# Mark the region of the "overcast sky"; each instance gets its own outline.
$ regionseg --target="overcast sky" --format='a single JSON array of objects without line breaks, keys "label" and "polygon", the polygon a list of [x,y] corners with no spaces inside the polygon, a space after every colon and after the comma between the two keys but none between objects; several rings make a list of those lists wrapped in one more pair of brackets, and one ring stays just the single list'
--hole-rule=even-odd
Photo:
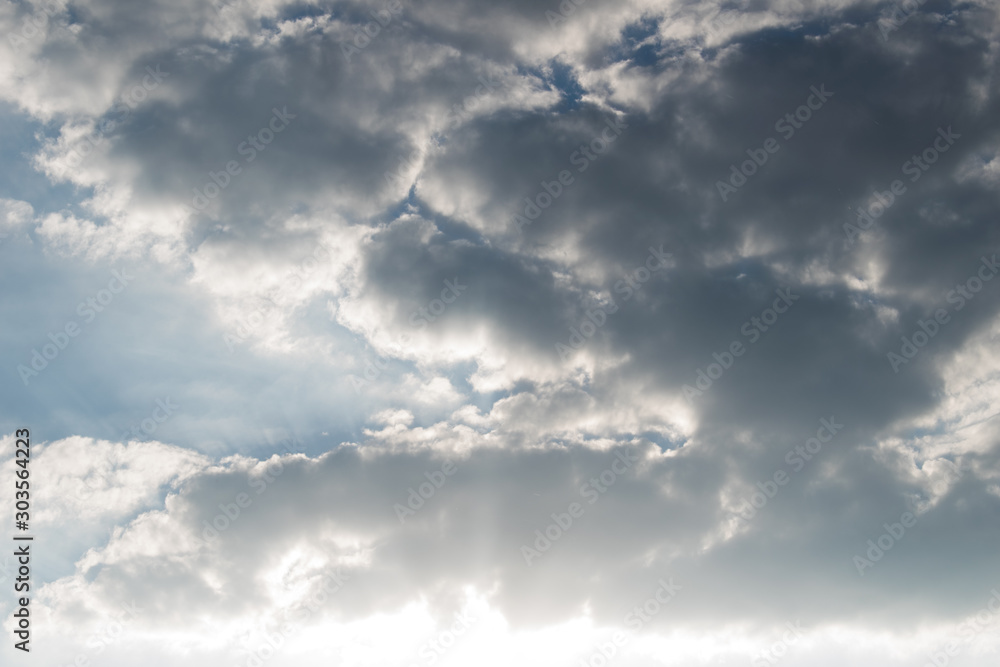
[{"label": "overcast sky", "polygon": [[[1000,397],[1000,21],[993,0],[739,0],[357,1],[207,0],[21,0],[0,5],[0,431],[2,664],[180,667],[669,666],[977,666],[995,663],[1000,642],[1000,442],[996,418]],[[32,656],[13,649],[15,429],[32,431]]]}]

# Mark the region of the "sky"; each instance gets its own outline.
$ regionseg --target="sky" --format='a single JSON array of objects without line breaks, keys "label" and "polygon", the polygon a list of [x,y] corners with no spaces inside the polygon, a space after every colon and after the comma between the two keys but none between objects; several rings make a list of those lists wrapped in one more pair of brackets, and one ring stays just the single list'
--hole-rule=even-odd
[{"label": "sky", "polygon": [[[356,1],[214,0],[21,0],[0,5],[0,563],[0,663],[49,667],[261,667],[590,666],[974,667],[995,663],[1000,645],[1000,440],[996,416],[1000,398],[1000,7],[990,0],[730,0]],[[14,483],[29,470],[29,529],[19,529]],[[29,594],[15,592],[23,535],[31,536]],[[30,655],[16,647],[20,608],[30,610]]]}]

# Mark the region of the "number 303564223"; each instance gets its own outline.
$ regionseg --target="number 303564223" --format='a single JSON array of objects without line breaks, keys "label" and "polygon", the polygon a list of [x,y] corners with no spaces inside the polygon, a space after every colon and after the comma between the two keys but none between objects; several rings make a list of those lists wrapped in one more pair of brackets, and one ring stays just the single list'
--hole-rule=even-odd
[{"label": "number 303564223", "polygon": [[17,437],[15,454],[16,464],[20,469],[15,472],[16,476],[25,482],[16,482],[15,486],[19,489],[28,489],[27,477],[29,477],[28,464],[30,457],[30,450],[29,431],[26,429],[19,429],[15,432]]}]

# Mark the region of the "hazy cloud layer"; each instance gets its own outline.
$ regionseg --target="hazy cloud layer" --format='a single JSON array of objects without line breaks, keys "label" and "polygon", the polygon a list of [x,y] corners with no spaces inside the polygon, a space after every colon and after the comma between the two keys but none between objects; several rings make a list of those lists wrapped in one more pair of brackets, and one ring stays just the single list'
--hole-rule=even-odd
[{"label": "hazy cloud layer", "polygon": [[[1000,585],[995,559],[1000,477],[994,405],[1000,397],[1000,227],[996,6],[989,2],[672,2],[584,3],[272,2],[16,4],[0,9],[0,269],[4,277],[4,433],[29,426],[35,439],[36,649],[55,666],[85,655],[96,664],[241,665],[579,664],[622,629],[619,664],[773,664],[760,651],[787,665],[922,664],[958,636],[948,665],[984,665],[997,653],[995,613],[972,622]],[[13,474],[13,437],[4,439],[1,472]],[[10,595],[0,598],[9,629]]]}]

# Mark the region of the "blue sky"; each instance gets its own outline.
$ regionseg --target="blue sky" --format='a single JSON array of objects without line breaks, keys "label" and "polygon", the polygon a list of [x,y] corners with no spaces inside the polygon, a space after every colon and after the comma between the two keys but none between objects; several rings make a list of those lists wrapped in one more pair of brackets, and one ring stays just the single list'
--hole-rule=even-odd
[{"label": "blue sky", "polygon": [[[930,0],[909,13],[890,1],[820,0],[809,4],[648,0],[532,3],[406,2],[122,2],[57,0],[0,7],[0,350],[0,477],[14,476],[17,428],[32,431],[33,647],[40,664],[173,665],[594,665],[612,645],[619,665],[921,665],[935,661],[965,667],[996,661],[997,520],[1000,498],[996,404],[1000,394],[997,193],[1000,183],[996,8],[991,2]],[[12,568],[0,558],[3,664],[26,659],[12,644]],[[13,497],[0,501],[3,540],[13,534]],[[919,179],[901,165],[920,159]]]}]

